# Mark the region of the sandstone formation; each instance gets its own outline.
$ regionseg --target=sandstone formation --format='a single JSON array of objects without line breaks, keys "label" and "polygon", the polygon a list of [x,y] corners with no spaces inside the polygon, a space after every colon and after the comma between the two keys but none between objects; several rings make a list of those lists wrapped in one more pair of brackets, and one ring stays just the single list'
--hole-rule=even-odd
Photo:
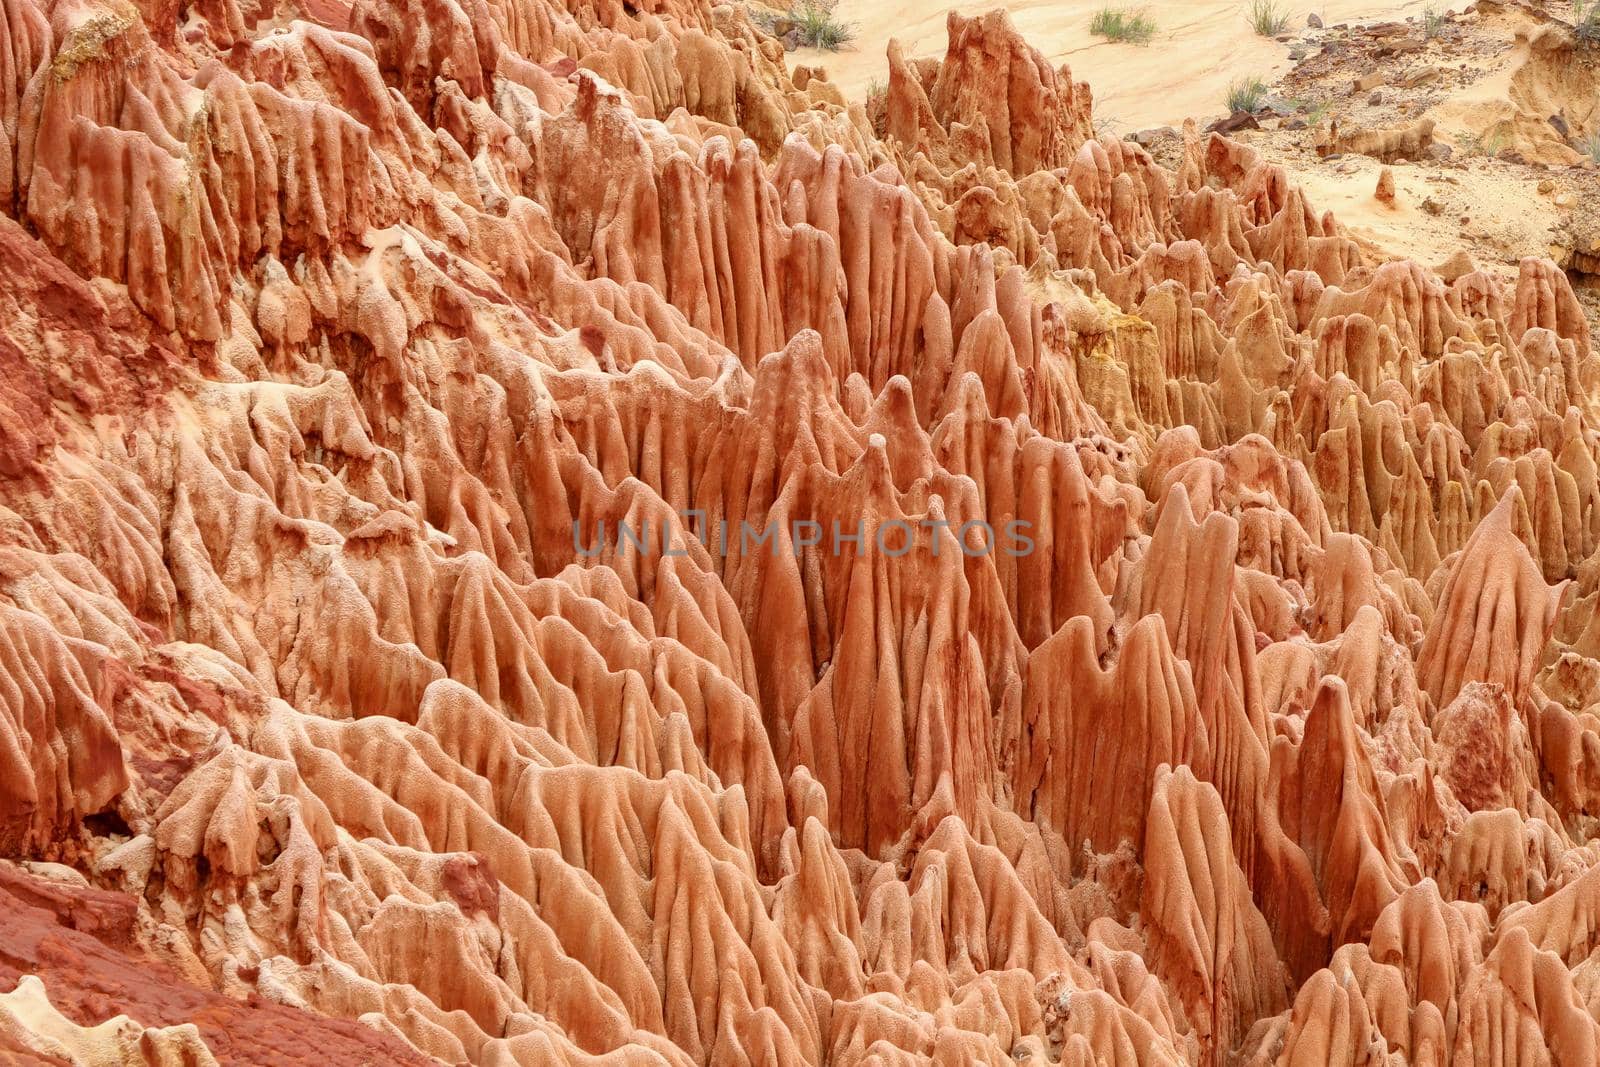
[{"label": "sandstone formation", "polygon": [[886,99],[872,117],[729,7],[669,0],[0,0],[0,1057],[26,1063],[913,1064],[1588,1064],[1600,1053],[1600,853],[1590,839],[1600,795],[1600,362],[1566,276],[1530,258],[1515,281],[1368,259],[1283,171],[1243,145],[1188,127],[1178,168],[1093,128],[1090,89],[1050,65],[998,15],[952,19],[943,62],[891,56]]}]

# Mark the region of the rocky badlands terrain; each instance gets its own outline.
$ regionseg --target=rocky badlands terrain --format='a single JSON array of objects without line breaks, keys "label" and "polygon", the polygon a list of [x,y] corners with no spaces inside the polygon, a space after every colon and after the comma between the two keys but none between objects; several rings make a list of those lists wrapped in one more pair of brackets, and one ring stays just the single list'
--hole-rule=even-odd
[{"label": "rocky badlands terrain", "polygon": [[[64,1064],[554,1064],[1587,1065],[1600,1049],[1600,365],[1574,284],[1584,264],[1528,255],[1506,271],[1395,258],[1346,231],[1267,150],[1187,125],[1151,149],[1095,127],[1090,88],[1031,48],[1003,14],[950,18],[943,59],[888,50],[888,81],[871,112],[731,7],[671,0],[0,0],[0,1062]],[[777,529],[770,550],[695,540],[721,522]],[[864,552],[792,535],[801,520],[869,530]],[[1031,530],[1031,552],[986,551],[978,521]],[[673,551],[615,536],[619,524],[672,532]],[[915,536],[892,555],[869,542],[891,524]],[[1594,109],[1567,117],[1570,139],[1600,133]]]}]

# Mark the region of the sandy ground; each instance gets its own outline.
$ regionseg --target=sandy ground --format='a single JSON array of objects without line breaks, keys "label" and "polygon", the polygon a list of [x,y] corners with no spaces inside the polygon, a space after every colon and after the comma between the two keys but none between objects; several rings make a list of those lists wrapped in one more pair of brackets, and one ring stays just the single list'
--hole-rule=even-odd
[{"label": "sandy ground", "polygon": [[[1574,196],[1565,180],[1553,180],[1547,194],[1518,176],[1508,176],[1489,164],[1446,169],[1405,165],[1392,166],[1396,195],[1392,204],[1379,201],[1374,195],[1383,164],[1365,157],[1351,156],[1337,162],[1296,166],[1294,176],[1318,211],[1332,210],[1342,227],[1384,258],[1412,258],[1434,267],[1459,250],[1468,250],[1481,265],[1512,264],[1525,255],[1560,255],[1552,245],[1552,235],[1563,214],[1560,205]],[[1437,214],[1423,207],[1431,201]]]},{"label": "sandy ground", "polygon": [[[1089,21],[1105,0],[1012,0],[1001,5],[903,0],[839,0],[834,15],[856,27],[857,38],[839,52],[797,50],[790,62],[823,66],[848,97],[861,98],[874,81],[887,81],[886,46],[892,37],[899,38],[908,56],[943,56],[947,44],[946,17],[954,9],[970,15],[1004,6],[1027,40],[1056,64],[1069,63],[1075,81],[1088,81],[1094,88],[1097,126],[1112,133],[1161,125],[1176,125],[1189,116],[1212,118],[1223,113],[1227,86],[1241,77],[1255,75],[1270,83],[1289,71],[1288,44],[1256,36],[1248,25],[1244,0],[1131,0],[1125,6],[1143,10],[1157,22],[1156,38],[1147,45],[1112,44],[1089,34]],[[1421,14],[1425,0],[1291,0],[1289,30],[1300,31],[1313,11],[1328,25],[1381,18],[1398,19]],[[1441,2],[1434,5],[1441,11],[1453,6]]]}]

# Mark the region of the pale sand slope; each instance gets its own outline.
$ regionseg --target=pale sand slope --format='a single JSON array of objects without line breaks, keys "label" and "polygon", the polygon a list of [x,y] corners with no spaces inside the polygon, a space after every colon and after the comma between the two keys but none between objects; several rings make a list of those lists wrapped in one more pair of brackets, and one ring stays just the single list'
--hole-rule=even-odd
[{"label": "pale sand slope", "polygon": [[[1096,124],[1116,132],[1181,122],[1186,116],[1215,117],[1223,112],[1227,86],[1238,78],[1253,74],[1270,83],[1288,70],[1288,45],[1254,35],[1246,19],[1247,3],[1236,0],[1158,0],[1120,5],[1144,9],[1157,23],[1157,37],[1148,45],[1112,44],[1088,34],[1089,22],[1103,0],[1014,0],[1000,5],[900,0],[839,0],[834,15],[856,27],[857,39],[836,54],[801,48],[791,62],[822,66],[849,98],[861,98],[874,80],[887,80],[886,47],[892,37],[899,38],[908,57],[942,56],[947,46],[946,17],[951,9],[969,16],[1004,6],[1024,38],[1056,64],[1069,63],[1075,81],[1089,81],[1094,88]],[[1333,0],[1310,2],[1290,2],[1290,32],[1303,31],[1308,13],[1317,12],[1329,26],[1339,22],[1408,17],[1421,14],[1425,0]]]}]

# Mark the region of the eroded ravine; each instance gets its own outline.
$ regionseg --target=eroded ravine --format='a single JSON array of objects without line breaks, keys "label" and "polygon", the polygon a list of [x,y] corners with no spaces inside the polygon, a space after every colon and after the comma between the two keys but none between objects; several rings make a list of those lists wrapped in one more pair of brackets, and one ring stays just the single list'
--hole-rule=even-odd
[{"label": "eroded ravine", "polygon": [[[1529,258],[1512,286],[1476,270],[1447,282],[1411,261],[1374,262],[1253,149],[1190,129],[1176,170],[1092,128],[1089,88],[1050,66],[997,15],[953,21],[943,62],[891,57],[884,132],[729,7],[525,0],[273,3],[0,0],[0,855],[0,1053],[34,1063],[350,1062],[732,1064],[1592,1063],[1599,1043],[1600,856],[1588,835],[1600,793],[1599,361],[1565,275]],[[758,548],[698,533],[771,530]],[[669,530],[671,553],[618,533]]]}]

